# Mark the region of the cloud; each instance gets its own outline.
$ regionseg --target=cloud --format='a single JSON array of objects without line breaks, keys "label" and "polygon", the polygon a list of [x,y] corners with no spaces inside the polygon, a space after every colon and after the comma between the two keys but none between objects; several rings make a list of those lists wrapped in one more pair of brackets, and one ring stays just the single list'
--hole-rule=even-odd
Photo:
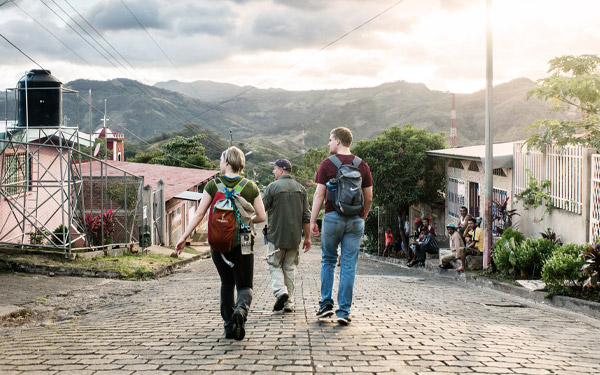
[{"label": "cloud", "polygon": [[[133,17],[120,1],[116,0],[104,0],[95,4],[87,13],[86,18],[96,27],[105,31],[114,31],[138,29],[139,26]],[[127,6],[145,28],[162,29],[169,28],[170,21],[161,18],[159,11],[161,5],[156,3],[156,0],[128,0]]]}]

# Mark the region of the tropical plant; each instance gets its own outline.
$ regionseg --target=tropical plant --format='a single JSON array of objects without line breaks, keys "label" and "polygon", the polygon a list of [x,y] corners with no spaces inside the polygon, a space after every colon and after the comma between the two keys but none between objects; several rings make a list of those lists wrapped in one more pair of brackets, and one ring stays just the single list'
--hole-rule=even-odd
[{"label": "tropical plant", "polygon": [[565,283],[569,283],[572,285],[576,285],[579,279],[580,269],[584,263],[584,259],[580,254],[586,247],[574,244],[566,244],[555,249],[552,255],[545,261],[542,271],[542,279],[553,292],[564,292],[565,288]]},{"label": "tropical plant", "polygon": [[560,236],[556,234],[552,228],[547,228],[545,232],[540,232],[540,234],[543,238],[551,240],[553,243],[560,246],[563,245],[562,241],[560,240]]},{"label": "tropical plant", "polygon": [[545,215],[549,213],[553,206],[549,191],[551,184],[550,180],[543,180],[539,182],[538,181],[528,169],[529,183],[526,189],[516,195],[517,201],[523,201],[524,208],[527,210],[532,208],[534,209],[544,204],[545,208],[540,219],[535,221],[542,221],[545,217]]},{"label": "tropical plant", "polygon": [[572,144],[600,149],[600,130],[599,126],[600,118],[600,57],[596,55],[582,55],[578,56],[564,56],[555,58],[549,61],[549,76],[538,81],[540,85],[528,93],[527,97],[535,96],[542,100],[549,101],[553,105],[552,110],[575,110],[581,113],[580,120],[567,121],[556,119],[539,120],[533,123],[531,127],[542,131],[530,136],[527,141],[528,148],[537,148],[543,151],[546,144],[555,144],[561,146]]},{"label": "tropical plant", "polygon": [[556,246],[553,242],[547,239],[541,238],[536,240],[528,239],[515,248],[514,257],[514,264],[513,262],[513,258],[511,258],[511,263],[515,268],[521,277],[526,278],[539,278],[541,275],[541,271],[546,260],[551,256],[553,251]]},{"label": "tropical plant", "polygon": [[[445,175],[445,167],[443,159],[430,157],[425,154],[426,151],[446,148],[444,133],[431,134],[428,130],[414,128],[411,124],[407,124],[402,127],[394,126],[383,131],[381,135],[369,140],[360,140],[352,149],[353,153],[367,162],[370,167],[374,183],[373,196],[375,205],[389,207],[397,211],[395,216],[404,217],[408,214],[410,205],[417,203],[431,203],[441,201],[446,184]],[[406,247],[408,247],[408,237],[401,227],[400,233]]]},{"label": "tropical plant", "polygon": [[[106,210],[97,216],[93,216],[89,213],[86,214],[85,220],[86,230],[89,237],[89,241],[92,246],[97,246],[111,243],[114,232],[114,221],[113,219],[114,213],[111,208],[110,210]],[[101,242],[104,237],[104,243]]]},{"label": "tropical plant", "polygon": [[52,242],[56,245],[64,245],[65,243],[65,238],[68,238],[69,231],[68,228],[61,224],[53,231]]},{"label": "tropical plant", "polygon": [[600,276],[600,243],[594,243],[593,246],[588,246],[585,250],[581,255],[584,258],[585,262],[581,268],[581,276],[585,279],[582,285],[583,289],[596,287],[598,284],[598,280]]},{"label": "tropical plant", "polygon": [[501,226],[495,226],[496,231],[501,234],[508,228],[512,227],[512,217],[516,215],[521,216],[516,211],[516,209],[508,210],[507,208],[509,200],[509,197],[507,197],[501,202],[494,200],[493,199],[493,203],[497,209],[497,213],[492,219],[492,223],[497,221],[501,222]]},{"label": "tropical plant", "polygon": [[29,235],[30,239],[30,244],[39,245],[44,244],[46,238],[50,236],[50,235],[49,231],[44,228],[36,228],[36,230],[31,232],[27,233]]}]

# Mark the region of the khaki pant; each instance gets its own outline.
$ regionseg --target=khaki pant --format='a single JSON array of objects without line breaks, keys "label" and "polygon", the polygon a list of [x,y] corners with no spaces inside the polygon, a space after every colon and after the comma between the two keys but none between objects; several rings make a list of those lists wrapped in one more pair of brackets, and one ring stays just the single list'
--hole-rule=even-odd
[{"label": "khaki pant", "polygon": [[299,249],[282,249],[276,248],[274,244],[269,242],[268,244],[267,257],[272,284],[273,295],[277,298],[284,294],[288,294],[289,298],[284,307],[293,308],[294,306],[294,299],[293,299],[295,284],[295,270],[299,260]]},{"label": "khaki pant", "polygon": [[441,257],[440,258],[440,264],[445,267],[446,267],[453,261],[457,259],[457,253],[454,251],[451,252]]}]

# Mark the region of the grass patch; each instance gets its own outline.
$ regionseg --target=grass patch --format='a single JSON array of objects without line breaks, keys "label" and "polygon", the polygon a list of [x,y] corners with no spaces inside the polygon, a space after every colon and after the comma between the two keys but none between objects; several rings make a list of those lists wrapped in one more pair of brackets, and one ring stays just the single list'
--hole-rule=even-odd
[{"label": "grass patch", "polygon": [[73,260],[57,257],[51,257],[40,255],[26,255],[0,254],[0,259],[9,260],[32,264],[52,266],[67,267],[93,270],[114,271],[118,272],[121,278],[128,280],[135,280],[151,278],[154,272],[164,266],[178,261],[178,259],[163,255],[155,254],[141,255],[143,254],[132,254],[128,252],[120,256],[97,257],[90,259],[84,259],[80,258]]}]

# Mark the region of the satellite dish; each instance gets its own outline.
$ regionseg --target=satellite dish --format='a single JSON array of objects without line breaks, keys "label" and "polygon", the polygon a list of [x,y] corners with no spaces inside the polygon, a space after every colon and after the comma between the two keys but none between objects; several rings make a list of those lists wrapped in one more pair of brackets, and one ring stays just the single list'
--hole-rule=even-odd
[{"label": "satellite dish", "polygon": [[98,154],[100,149],[100,145],[102,144],[98,143],[95,148],[94,151],[93,155],[95,158]]}]

